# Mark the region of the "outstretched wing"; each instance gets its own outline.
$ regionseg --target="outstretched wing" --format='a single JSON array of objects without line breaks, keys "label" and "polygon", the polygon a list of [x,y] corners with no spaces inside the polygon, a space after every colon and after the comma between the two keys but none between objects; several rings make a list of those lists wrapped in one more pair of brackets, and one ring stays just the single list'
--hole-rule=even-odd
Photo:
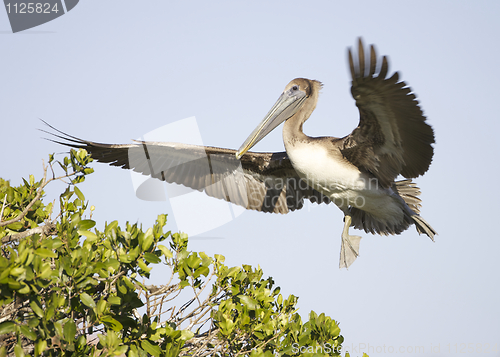
[{"label": "outstretched wing", "polygon": [[349,135],[343,139],[341,150],[345,158],[358,167],[374,175],[382,187],[391,187],[393,181],[400,174],[407,178],[415,178],[426,172],[432,160],[433,154],[433,148],[431,144],[435,142],[433,130],[425,121],[426,120],[415,96],[405,82],[399,80],[399,76],[397,72],[387,79],[388,67],[387,57],[383,56],[381,60],[377,58],[374,47],[370,45],[370,53],[367,63],[362,42],[359,38],[358,57],[356,62],[350,48],[348,52],[352,83],[351,91],[360,113],[360,119],[358,127]]},{"label": "outstretched wing", "polygon": [[83,140],[60,131],[44,122],[59,134],[46,132],[64,141],[51,140],[60,144],[75,148],[82,148],[87,150],[95,160],[125,169],[129,169],[167,182],[179,184],[203,192],[212,197],[225,200],[251,210],[283,214],[302,208],[305,199],[318,203],[330,203],[329,199],[310,187],[298,177],[285,152],[277,153],[248,153],[239,160],[235,158],[235,150],[175,143],[137,141],[131,144],[106,144]]}]

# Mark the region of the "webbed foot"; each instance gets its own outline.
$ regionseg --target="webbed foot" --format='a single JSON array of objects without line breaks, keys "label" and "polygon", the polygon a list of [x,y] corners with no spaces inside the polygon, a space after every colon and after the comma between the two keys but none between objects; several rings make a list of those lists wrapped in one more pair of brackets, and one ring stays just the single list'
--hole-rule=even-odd
[{"label": "webbed foot", "polygon": [[350,215],[345,215],[344,222],[344,226],[341,238],[342,242],[341,243],[340,259],[339,266],[340,269],[345,268],[347,269],[356,259],[359,255],[359,247],[362,236],[353,236],[349,235],[349,228],[351,224],[352,220]]},{"label": "webbed foot", "polygon": [[342,234],[342,239],[340,257],[339,267],[340,269],[344,268],[348,268],[356,259],[359,255],[359,248],[360,244],[361,236],[354,236],[346,234],[346,235]]}]

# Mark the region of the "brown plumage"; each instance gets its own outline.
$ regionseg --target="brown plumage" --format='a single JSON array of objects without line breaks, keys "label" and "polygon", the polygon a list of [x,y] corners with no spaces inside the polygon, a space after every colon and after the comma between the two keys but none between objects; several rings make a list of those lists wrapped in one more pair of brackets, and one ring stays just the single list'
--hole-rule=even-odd
[{"label": "brown plumage", "polygon": [[48,133],[65,141],[51,140],[60,144],[75,148],[86,149],[96,161],[127,169],[171,183],[181,184],[192,189],[204,192],[210,196],[242,206],[247,209],[271,213],[285,214],[303,207],[305,198],[315,203],[329,203],[329,199],[307,186],[296,174],[285,152],[273,153],[250,153],[239,160],[235,158],[236,150],[176,143],[156,142],[137,142],[130,144],[104,144],[81,139],[65,133],[44,122],[44,123],[60,134]]},{"label": "brown plumage", "polygon": [[[285,88],[283,93],[264,119],[238,150],[173,143],[149,142],[137,142],[122,145],[98,143],[77,138],[50,127],[59,133],[54,135],[64,141],[53,140],[67,146],[86,149],[98,161],[142,173],[167,182],[180,184],[252,210],[276,213],[285,213],[302,208],[305,199],[318,203],[335,203],[345,214],[340,267],[347,267],[358,257],[360,237],[347,234],[350,226],[377,234],[399,234],[414,223],[417,230],[433,239],[436,232],[419,214],[420,205],[419,190],[410,179],[424,174],[432,161],[434,134],[419,106],[416,97],[396,73],[387,78],[388,62],[385,56],[379,60],[372,45],[368,60],[360,38],[357,57],[348,51],[349,62],[352,79],[352,94],[360,113],[359,124],[350,135],[342,138],[328,137],[313,138],[303,134],[303,124],[314,111],[322,84],[318,81],[301,78],[294,79]],[[283,121],[283,135],[286,152],[272,153],[259,153],[247,151]],[[394,181],[400,174],[408,180]],[[373,179],[376,183],[375,187],[370,186]],[[358,198],[362,198],[363,204],[358,203]]]},{"label": "brown plumage", "polygon": [[388,62],[386,56],[382,57],[382,64],[378,63],[374,47],[370,45],[370,53],[369,72],[365,66],[363,44],[359,39],[358,64],[354,63],[352,52],[348,51],[352,82],[351,93],[360,112],[360,119],[358,127],[349,135],[344,138],[342,153],[352,164],[369,172],[379,179],[380,184],[384,187],[391,187],[393,181],[400,174],[406,178],[415,178],[425,173],[428,169],[433,157],[433,148],[431,144],[435,142],[433,130],[426,122],[415,96],[403,81],[398,82],[399,76],[396,71],[390,78],[386,78],[388,70]]}]

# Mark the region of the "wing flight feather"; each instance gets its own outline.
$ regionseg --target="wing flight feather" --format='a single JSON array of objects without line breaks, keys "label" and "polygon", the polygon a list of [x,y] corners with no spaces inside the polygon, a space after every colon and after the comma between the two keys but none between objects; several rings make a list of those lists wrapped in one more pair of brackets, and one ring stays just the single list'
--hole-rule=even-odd
[{"label": "wing flight feather", "polygon": [[[343,138],[343,145],[341,151],[345,158],[361,169],[375,175],[382,187],[391,187],[393,181],[400,174],[407,178],[415,178],[426,172],[432,160],[433,154],[433,148],[431,144],[435,142],[433,130],[425,121],[426,119],[415,96],[405,82],[399,80],[399,76],[397,72],[387,79],[388,67],[387,58],[378,59],[373,45],[370,46],[369,71],[366,71],[363,43],[360,38],[358,48],[357,63],[351,49],[347,52],[352,81],[351,92],[360,113],[359,125],[351,134]],[[376,70],[381,61],[380,69],[377,75]]]},{"label": "wing flight feather", "polygon": [[212,197],[225,200],[251,210],[283,214],[302,208],[305,198],[315,203],[330,203],[329,199],[310,187],[298,177],[286,153],[248,153],[239,160],[235,157],[235,150],[221,148],[174,143],[137,141],[131,144],[107,144],[88,141],[67,134],[45,123],[59,134],[46,132],[62,140],[51,140],[60,144],[74,148],[81,148],[87,150],[95,160],[125,169],[129,169],[166,182],[179,184],[203,192]]}]

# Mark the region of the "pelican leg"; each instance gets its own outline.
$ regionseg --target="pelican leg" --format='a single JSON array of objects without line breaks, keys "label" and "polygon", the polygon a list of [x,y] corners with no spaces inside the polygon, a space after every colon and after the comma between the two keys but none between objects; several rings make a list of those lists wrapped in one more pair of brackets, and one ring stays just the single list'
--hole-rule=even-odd
[{"label": "pelican leg", "polygon": [[347,269],[356,259],[359,255],[359,247],[362,236],[351,236],[348,231],[352,221],[351,215],[346,214],[344,218],[344,225],[342,235],[340,258],[339,267],[340,269],[345,268]]}]

